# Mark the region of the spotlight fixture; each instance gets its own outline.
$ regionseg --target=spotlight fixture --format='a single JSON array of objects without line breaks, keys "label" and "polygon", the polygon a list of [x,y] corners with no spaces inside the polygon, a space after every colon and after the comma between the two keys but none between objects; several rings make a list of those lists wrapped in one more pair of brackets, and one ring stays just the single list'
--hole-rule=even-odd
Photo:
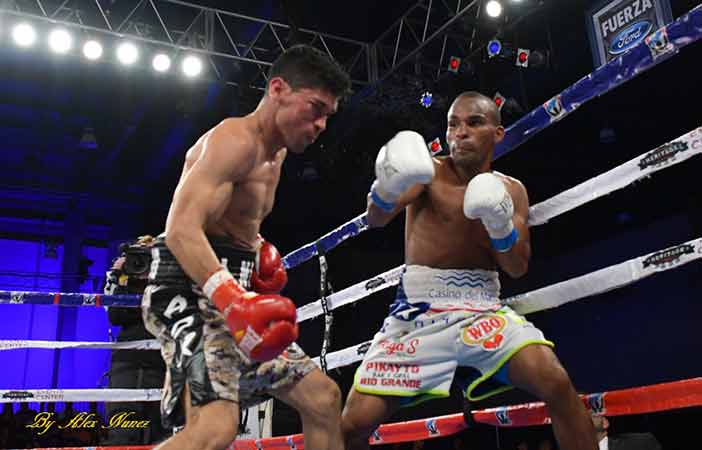
[{"label": "spotlight fixture", "polygon": [[83,49],[83,55],[89,60],[97,60],[102,56],[103,52],[103,48],[101,44],[97,41],[93,40],[89,40],[84,44]]},{"label": "spotlight fixture", "polygon": [[35,43],[36,39],[36,32],[32,26],[26,23],[20,23],[13,28],[12,32],[12,36],[15,43],[20,47],[26,48],[31,46]]},{"label": "spotlight fixture", "polygon": [[49,35],[49,46],[53,52],[60,54],[65,54],[72,48],[73,42],[71,35],[67,31],[63,29],[54,29]]},{"label": "spotlight fixture", "polygon": [[499,110],[503,110],[502,109],[506,101],[506,98],[501,94],[502,93],[496,92],[493,98],[494,101]]},{"label": "spotlight fixture", "polygon": [[500,16],[502,12],[503,8],[500,2],[496,0],[490,0],[486,5],[486,11],[489,17],[496,18]]},{"label": "spotlight fixture", "polygon": [[197,57],[193,56],[187,56],[182,63],[182,68],[183,72],[186,76],[191,78],[197,76],[201,73],[202,69],[202,64],[201,60]]},{"label": "spotlight fixture", "polygon": [[449,59],[448,70],[454,73],[458,73],[459,68],[461,64],[461,58],[453,56]]},{"label": "spotlight fixture", "polygon": [[523,67],[525,68],[529,66],[529,60],[530,50],[526,49],[519,48],[517,51],[515,65],[519,67]]},{"label": "spotlight fixture", "polygon": [[433,156],[439,153],[443,150],[442,148],[440,139],[437,137],[429,143],[428,142],[428,147]]},{"label": "spotlight fixture", "polygon": [[171,60],[167,55],[163,54],[158,54],[153,58],[152,65],[153,69],[158,72],[165,72],[169,70],[171,65]]},{"label": "spotlight fixture", "polygon": [[125,65],[131,65],[135,63],[139,58],[139,54],[138,50],[135,45],[129,42],[123,42],[117,49],[117,57],[120,62]]},{"label": "spotlight fixture", "polygon": [[433,95],[431,92],[427,91],[421,95],[420,99],[420,103],[423,107],[428,108],[432,105],[433,99]]},{"label": "spotlight fixture", "polygon": [[501,41],[497,39],[492,39],[494,40],[489,41],[487,45],[487,49],[488,57],[492,58],[501,54],[503,47]]}]

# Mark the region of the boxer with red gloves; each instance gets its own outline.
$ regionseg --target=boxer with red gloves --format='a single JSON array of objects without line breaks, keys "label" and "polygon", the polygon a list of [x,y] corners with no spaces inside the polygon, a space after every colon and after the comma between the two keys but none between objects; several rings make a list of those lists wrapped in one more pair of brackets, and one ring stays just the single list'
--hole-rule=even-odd
[{"label": "boxer with red gloves", "polygon": [[260,244],[256,260],[256,269],[251,276],[251,282],[254,292],[249,292],[240,285],[226,268],[222,268],[210,275],[204,285],[203,290],[225,317],[233,337],[240,349],[253,360],[263,362],[274,358],[286,349],[298,336],[295,305],[287,298],[277,295],[287,283],[287,275],[276,247],[259,237]]},{"label": "boxer with red gloves", "polygon": [[259,234],[259,247],[257,253],[255,270],[252,276],[252,286],[255,291],[264,294],[277,294],[281,292],[287,283],[288,279],[286,270],[283,264],[281,256],[276,247],[264,239]]},{"label": "boxer with red gloves", "polygon": [[154,242],[148,283],[141,303],[146,328],[158,339],[167,368],[161,403],[162,420],[165,426],[185,425],[184,429],[160,445],[158,449],[226,449],[236,437],[241,410],[274,396],[298,411],[301,416],[306,449],[342,449],[339,389],[294,342],[298,335],[295,303],[278,294],[288,280],[278,251],[258,235],[263,221],[272,209],[283,163],[288,151],[300,153],[325,129],[327,118],[336,111],[339,98],[349,87],[349,78],[327,55],[309,46],[294,46],[286,50],[271,67],[264,97],[256,110],[245,117],[226,119],[202,136],[187,153],[182,174],[172,200],[164,234]]}]

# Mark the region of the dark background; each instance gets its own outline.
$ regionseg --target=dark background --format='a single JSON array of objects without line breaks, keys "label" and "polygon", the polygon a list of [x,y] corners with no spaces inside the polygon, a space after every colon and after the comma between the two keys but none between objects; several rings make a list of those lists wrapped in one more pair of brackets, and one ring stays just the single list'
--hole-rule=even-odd
[{"label": "dark background", "polygon": [[[54,58],[45,51],[15,49],[3,24],[0,35],[0,290],[100,291],[102,277],[120,242],[161,232],[187,149],[201,134],[227,116],[246,114],[254,109],[261,93],[209,80],[191,82],[152,75],[148,70],[123,72],[110,63],[85,65],[78,57]],[[511,99],[503,114],[507,125],[594,70],[585,25],[585,13],[592,3],[587,0],[527,2],[510,8],[506,20],[479,23],[475,36],[480,47],[502,27],[502,39],[523,47],[549,50],[550,65],[521,70],[512,64],[487,61],[482,51],[470,58],[471,70],[457,74],[444,73],[438,81],[397,76],[348,99],[319,141],[302,156],[288,156],[272,213],[261,232],[285,254],[363,212],[377,149],[396,132],[409,127],[422,132],[427,141],[444,134],[447,103],[462,90],[477,89],[491,97],[497,90]],[[695,377],[702,373],[698,328],[700,313],[700,265],[696,262],[606,294],[528,317],[557,343],[556,350],[580,392],[596,392]],[[685,48],[676,57],[588,104],[495,163],[495,169],[523,180],[533,205],[700,126],[699,62],[702,50],[698,42]],[[503,277],[504,296],[527,291],[702,236],[700,158],[695,158],[532,229],[533,258],[529,275],[516,281]],[[346,3],[315,1],[289,2],[299,26],[371,42],[414,3],[408,1],[376,2],[366,0]],[[402,263],[403,220],[399,218],[385,229],[367,232],[339,246],[329,256],[330,278],[337,291]],[[42,307],[0,305],[4,319],[22,326],[5,326],[3,339],[40,338],[25,329],[44,330],[55,340],[90,340],[107,333],[107,322],[78,316],[73,312],[42,312]],[[94,379],[84,383],[71,374],[79,358],[70,351],[23,351],[0,356],[10,364],[28,360],[35,369],[17,370],[0,378],[0,388],[95,387]],[[367,339],[378,329],[394,293],[390,289],[335,312],[333,351]],[[654,429],[667,448],[679,448],[693,436],[691,426],[701,417],[699,409],[620,419],[620,427]],[[318,265],[312,261],[292,270],[285,293],[301,305],[318,298]],[[280,2],[270,0],[261,2],[198,2],[287,23],[291,17]],[[60,255],[70,239],[80,239],[83,250],[77,263],[56,262],[46,271],[46,246],[56,245]],[[398,419],[425,417],[457,411],[459,403],[451,398],[399,414]],[[302,325],[300,343],[311,356],[319,353],[323,320],[317,319]],[[295,413],[275,403],[274,435],[297,432],[301,429]],[[478,407],[533,400],[526,395],[513,393],[480,403]],[[346,394],[354,369],[350,367],[330,373]],[[674,18],[697,6],[695,1],[670,0]],[[437,102],[427,110],[418,105],[419,95],[430,88]],[[80,148],[86,129],[93,129],[97,148]],[[455,32],[470,34],[468,25],[457,25]],[[492,445],[494,432],[488,429],[483,437]],[[612,139],[601,139],[602,130],[615,133]],[[53,375],[40,380],[42,367]]]}]

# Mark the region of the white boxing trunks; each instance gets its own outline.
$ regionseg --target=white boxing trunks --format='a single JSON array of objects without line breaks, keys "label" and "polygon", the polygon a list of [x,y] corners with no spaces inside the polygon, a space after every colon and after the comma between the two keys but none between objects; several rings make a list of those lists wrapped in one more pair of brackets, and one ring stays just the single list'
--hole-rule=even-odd
[{"label": "white boxing trunks", "polygon": [[466,368],[465,379],[460,379],[465,396],[471,400],[480,400],[512,388],[506,376],[506,364],[511,356],[526,345],[533,344],[553,345],[542,332],[499,300],[500,286],[497,272],[481,270],[445,270],[408,264],[398,287],[396,299],[379,332],[375,334],[373,341],[355,375],[354,386],[358,392],[378,395],[407,397],[402,406],[410,406],[433,398],[447,397],[457,368]]}]

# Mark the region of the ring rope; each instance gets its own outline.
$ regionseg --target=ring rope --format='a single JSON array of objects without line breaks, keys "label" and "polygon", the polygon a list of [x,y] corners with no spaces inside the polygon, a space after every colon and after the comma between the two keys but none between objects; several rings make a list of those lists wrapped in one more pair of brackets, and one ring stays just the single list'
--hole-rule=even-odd
[{"label": "ring rope", "polygon": [[[685,380],[590,394],[580,396],[586,407],[596,413],[612,416],[650,413],[682,408],[702,406],[702,378],[694,378]],[[462,412],[443,416],[380,425],[368,441],[373,445],[406,442],[448,436],[467,428]],[[472,411],[471,414],[475,422],[498,427],[521,427],[548,424],[550,420],[543,402],[530,403]],[[302,450],[303,440],[302,434],[270,438],[239,440],[232,443],[229,448],[235,450],[285,449],[295,448]],[[135,449],[149,449],[153,446],[117,446],[115,447],[91,447],[89,448],[120,450]],[[67,398],[48,398],[46,394],[43,399],[35,398],[30,401],[72,401]],[[55,397],[60,397],[61,390],[51,390]],[[0,391],[1,400],[10,391]],[[92,401],[87,396],[75,401]],[[38,391],[15,391],[13,392],[42,393]]]},{"label": "ring rope", "polygon": [[0,404],[5,403],[57,402],[98,402],[102,401],[115,402],[156,401],[161,401],[161,389],[156,388],[152,389],[122,389],[118,388],[102,389],[16,389],[0,390]]},{"label": "ring rope", "polygon": [[[541,225],[553,218],[629,185],[654,173],[681,163],[702,152],[702,126],[612,169],[558,194],[531,207],[529,213],[529,226]],[[69,293],[47,293],[23,291],[0,291],[0,303],[25,304],[51,304],[65,306],[126,306],[139,307],[142,296],[130,294],[108,295]],[[336,307],[359,300],[369,294],[396,284],[399,279],[403,266],[399,266],[368,280],[358,283],[335,294],[329,296],[330,303]],[[328,251],[350,237],[355,236],[367,228],[364,214],[324,235],[318,242],[328,242],[323,246]],[[320,300],[298,307],[299,322],[316,316],[321,304]],[[304,246],[286,256],[291,261],[306,261],[305,257],[312,250],[316,256],[316,242]],[[383,280],[392,280],[393,284],[373,286]],[[301,249],[305,255],[297,254]]]},{"label": "ring rope", "polygon": [[[702,378],[695,378],[686,380],[579,396],[589,410],[611,416],[648,413],[688,407],[702,406]],[[398,443],[449,436],[468,428],[462,413],[381,425],[369,438],[369,444],[376,445]],[[543,401],[475,411],[470,412],[475,421],[483,424],[502,427],[519,427],[548,424],[550,420]],[[291,448],[290,441],[300,449],[304,439],[300,433],[296,435],[265,439],[235,441],[233,449],[238,450],[246,450]]]},{"label": "ring rope", "polygon": [[649,177],[654,173],[681,163],[702,152],[702,127],[693,130],[681,136],[631,160],[544,201],[533,206],[529,210],[528,225],[533,226],[541,225],[555,217],[613,192],[624,188],[641,179]]},{"label": "ring rope", "polygon": [[702,36],[702,5],[698,5],[686,14],[661,28],[620,56],[608,62],[521,118],[506,130],[505,138],[496,148],[494,159],[505,155],[537,134],[572,112],[583,104],[612,90],[677,54],[680,49],[699,40]]},{"label": "ring rope", "polygon": [[[702,5],[698,5],[689,12],[652,34],[655,38],[642,41],[625,53],[592,72],[526,115],[506,130],[505,137],[495,150],[494,159],[504,156],[535,135],[571,113],[581,105],[629,81],[638,75],[677,54],[680,49],[702,38]],[[323,236],[323,244],[328,251],[343,241],[367,229],[366,215],[361,215]],[[314,243],[310,243],[284,256],[283,261],[286,268],[292,268],[315,256],[316,249]],[[649,44],[664,43],[662,39],[669,41],[661,53],[654,53]]]},{"label": "ring rope", "polygon": [[[593,296],[628,285],[660,272],[668,271],[702,258],[702,237],[684,243],[640,256],[608,267],[522,294],[501,300],[520,314],[527,314],[557,307],[576,300]],[[0,351],[5,350],[29,348],[106,348],[155,350],[159,348],[155,340],[113,343],[109,342],[61,342],[33,340],[0,340]],[[403,265],[384,273],[395,275],[387,278],[378,277],[356,284],[329,297],[329,308],[332,310],[369,296],[370,291],[375,292],[398,284]],[[329,368],[335,368],[360,360],[363,353],[361,349],[366,342],[327,355]],[[308,320],[324,313],[319,300],[298,308],[298,322]],[[370,289],[364,295],[359,291],[366,286]],[[348,360],[355,355],[356,359]],[[304,309],[304,314],[299,313]]]}]

